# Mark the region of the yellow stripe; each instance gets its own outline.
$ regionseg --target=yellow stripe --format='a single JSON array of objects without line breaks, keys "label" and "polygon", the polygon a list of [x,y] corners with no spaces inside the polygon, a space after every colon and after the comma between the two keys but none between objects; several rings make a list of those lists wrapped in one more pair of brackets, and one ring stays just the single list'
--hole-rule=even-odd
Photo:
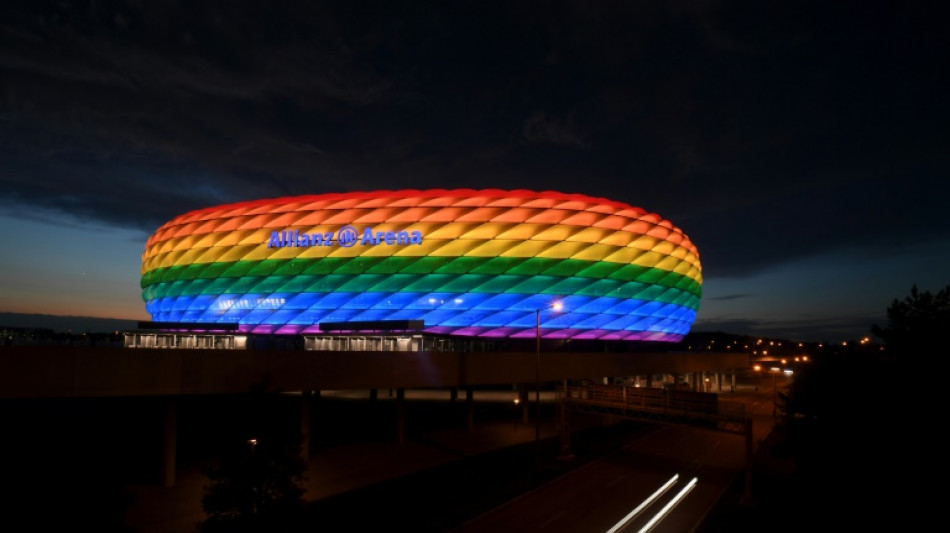
[{"label": "yellow stripe", "polygon": [[587,246],[585,243],[575,242],[568,242],[566,241],[558,243],[539,254],[538,257],[553,258],[567,259],[580,252],[583,248]]},{"label": "yellow stripe", "polygon": [[[562,225],[491,223],[465,223],[455,222],[447,224],[419,222],[410,225],[384,224],[373,226],[374,231],[420,231],[424,237],[422,245],[388,245],[341,247],[336,243],[331,246],[295,247],[267,249],[273,228],[264,228],[182,236],[152,243],[143,253],[143,271],[197,263],[226,262],[275,258],[294,258],[313,259],[325,257],[394,256],[545,257],[633,264],[665,269],[683,274],[691,268],[700,273],[698,257],[687,247],[648,236],[593,227],[583,228]],[[297,227],[307,233],[336,233],[338,225]],[[463,237],[475,236],[484,240],[473,240]],[[207,253],[210,249],[225,250]]]},{"label": "yellow stripe", "polygon": [[589,245],[571,257],[571,259],[590,261],[603,261],[605,257],[607,257],[615,252],[620,248],[616,246],[597,244]]}]

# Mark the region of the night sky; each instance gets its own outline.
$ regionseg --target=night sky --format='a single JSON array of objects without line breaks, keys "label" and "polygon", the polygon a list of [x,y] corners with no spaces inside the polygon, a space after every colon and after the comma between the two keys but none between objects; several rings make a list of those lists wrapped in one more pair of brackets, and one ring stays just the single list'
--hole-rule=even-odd
[{"label": "night sky", "polygon": [[934,292],[950,284],[950,227],[946,210],[950,145],[947,10],[942,2],[496,1],[220,1],[216,2],[3,1],[0,11],[0,311],[148,320],[139,286],[145,241],[161,224],[186,211],[225,203],[292,195],[407,188],[518,188],[578,193],[629,203],[670,220],[697,244],[703,269],[703,296],[694,330],[833,342],[863,337],[913,285]]}]

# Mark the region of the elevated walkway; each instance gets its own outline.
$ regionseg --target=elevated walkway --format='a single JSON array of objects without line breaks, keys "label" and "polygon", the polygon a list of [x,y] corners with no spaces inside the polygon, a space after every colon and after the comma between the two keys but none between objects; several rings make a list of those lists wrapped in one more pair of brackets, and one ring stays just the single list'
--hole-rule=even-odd
[{"label": "elevated walkway", "polygon": [[582,386],[562,386],[558,392],[561,409],[561,457],[570,457],[570,433],[569,412],[597,413],[630,419],[669,424],[688,425],[745,436],[745,491],[742,500],[751,501],[751,479],[754,448],[753,419],[745,403],[721,401],[718,394],[679,389],[630,387],[622,385],[586,385]]},{"label": "elevated walkway", "polygon": [[632,419],[663,423],[694,425],[731,433],[743,434],[747,432],[746,425],[752,422],[743,402],[720,401],[719,394],[676,389],[631,387],[618,385],[587,385],[583,386],[572,386],[559,390],[559,397],[570,411],[606,414]]}]

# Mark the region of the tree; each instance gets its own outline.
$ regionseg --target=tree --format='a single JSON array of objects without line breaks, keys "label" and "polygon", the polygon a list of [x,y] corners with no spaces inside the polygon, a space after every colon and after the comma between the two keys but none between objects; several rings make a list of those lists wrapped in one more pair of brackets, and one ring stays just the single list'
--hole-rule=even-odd
[{"label": "tree", "polygon": [[202,506],[208,516],[198,529],[203,533],[216,533],[220,532],[237,533],[296,531],[301,526],[304,490],[299,484],[304,478],[305,464],[297,453],[251,439],[243,452],[224,457],[217,466],[209,469],[207,474],[212,482],[202,499]]},{"label": "tree", "polygon": [[[940,371],[933,371],[940,361],[941,337],[950,330],[950,286],[934,294],[919,291],[915,284],[904,300],[894,300],[887,311],[887,327],[872,326],[871,331],[886,342],[886,350],[846,350],[813,358],[810,364],[796,370],[795,378],[781,398],[786,439],[772,451],[794,459],[797,468],[795,482],[801,493],[810,495],[806,505],[839,519],[851,529],[860,529],[858,521],[866,521],[868,528],[881,529],[896,525],[901,529],[915,529],[906,522],[921,519],[900,510],[914,507],[917,494],[906,489],[915,483],[915,477],[931,468],[928,462],[942,454],[942,448],[932,453],[929,426],[943,422],[940,416],[915,423],[920,417],[942,403],[940,384],[916,378],[921,375],[943,376]],[[842,486],[847,486],[848,499],[842,497]]]},{"label": "tree", "polygon": [[899,356],[925,355],[941,348],[941,338],[945,338],[950,331],[950,285],[933,294],[928,291],[919,291],[915,283],[911,289],[910,295],[901,300],[895,299],[887,310],[888,323],[886,327],[872,326],[872,333],[884,340],[889,352]]}]

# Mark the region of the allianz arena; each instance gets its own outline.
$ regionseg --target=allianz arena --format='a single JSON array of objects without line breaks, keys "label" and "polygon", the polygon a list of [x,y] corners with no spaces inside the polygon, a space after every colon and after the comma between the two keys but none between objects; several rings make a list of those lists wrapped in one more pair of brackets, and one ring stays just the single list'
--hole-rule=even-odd
[{"label": "allianz arena", "polygon": [[509,190],[435,189],[355,192],[288,197],[236,203],[192,211],[165,223],[148,239],[143,256],[141,284],[147,311],[156,323],[237,324],[240,331],[255,334],[321,334],[320,324],[416,320],[430,334],[490,338],[557,338],[677,342],[687,334],[696,316],[702,293],[701,267],[696,247],[680,229],[658,215],[614,200],[549,191]]}]

